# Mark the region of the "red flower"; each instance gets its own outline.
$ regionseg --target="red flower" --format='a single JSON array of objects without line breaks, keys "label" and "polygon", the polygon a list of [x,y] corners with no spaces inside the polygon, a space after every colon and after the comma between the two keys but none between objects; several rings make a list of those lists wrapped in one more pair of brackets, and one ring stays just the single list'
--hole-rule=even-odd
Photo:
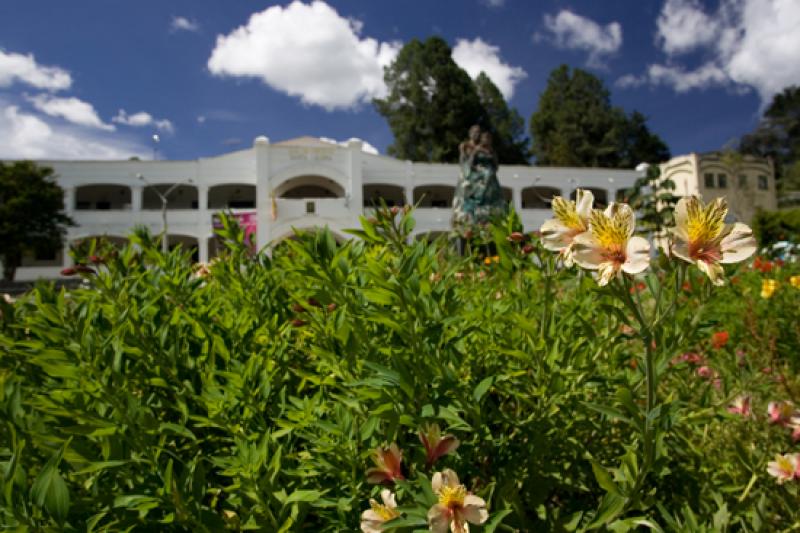
[{"label": "red flower", "polygon": [[290,323],[295,327],[301,327],[307,324],[308,323],[304,320],[300,319],[295,319]]},{"label": "red flower", "polygon": [[72,276],[76,274],[77,274],[77,270],[75,268],[69,267],[61,270],[60,274],[63,276]]},{"label": "red flower", "polygon": [[388,448],[384,448],[380,447],[373,451],[372,459],[376,466],[367,470],[367,482],[373,484],[393,484],[395,480],[401,480],[405,479],[401,471],[402,453],[399,449],[396,443],[392,443]]},{"label": "red flower", "polygon": [[535,250],[535,247],[531,244],[526,244],[522,249],[522,254],[527,255],[531,253]]},{"label": "red flower", "polygon": [[430,424],[423,427],[419,432],[419,437],[426,450],[426,463],[429,468],[441,457],[450,453],[456,450],[461,442],[453,435],[442,435],[438,424]]},{"label": "red flower", "polygon": [[506,239],[512,242],[521,242],[525,240],[525,236],[520,232],[512,232]]},{"label": "red flower", "polygon": [[716,349],[720,349],[728,343],[729,339],[729,335],[727,331],[723,331],[719,332],[715,332],[712,336],[711,343],[712,341],[712,346]]}]

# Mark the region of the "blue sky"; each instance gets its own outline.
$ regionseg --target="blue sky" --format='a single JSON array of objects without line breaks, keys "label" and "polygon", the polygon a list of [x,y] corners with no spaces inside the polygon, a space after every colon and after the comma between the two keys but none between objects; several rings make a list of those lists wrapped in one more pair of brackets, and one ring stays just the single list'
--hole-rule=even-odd
[{"label": "blue sky", "polygon": [[250,146],[256,135],[267,135],[273,142],[306,134],[334,139],[362,138],[382,153],[393,139],[384,119],[375,112],[369,100],[384,91],[381,70],[407,40],[440,34],[454,49],[454,59],[473,75],[485,69],[527,121],[552,69],[563,63],[587,69],[604,79],[615,105],[647,114],[651,129],[663,137],[675,154],[716,149],[754,128],[762,108],[780,88],[800,82],[800,4],[797,0],[537,0],[439,0],[294,2],[82,0],[78,2],[5,0],[0,5],[0,158],[123,158],[133,155],[152,157],[151,135],[159,134],[158,157],[178,160],[210,156]]}]

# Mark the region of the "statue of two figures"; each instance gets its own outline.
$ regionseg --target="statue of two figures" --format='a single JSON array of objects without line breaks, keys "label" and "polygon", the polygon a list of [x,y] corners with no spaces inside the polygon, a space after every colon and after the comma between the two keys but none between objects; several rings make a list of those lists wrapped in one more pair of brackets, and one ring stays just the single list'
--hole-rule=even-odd
[{"label": "statue of two figures", "polygon": [[496,153],[493,148],[491,134],[487,131],[483,131],[477,124],[469,129],[469,138],[459,145],[459,155],[460,177],[454,194],[452,223],[454,229],[459,235],[468,239],[481,234],[491,221],[506,215],[507,205],[497,178],[498,162]]}]

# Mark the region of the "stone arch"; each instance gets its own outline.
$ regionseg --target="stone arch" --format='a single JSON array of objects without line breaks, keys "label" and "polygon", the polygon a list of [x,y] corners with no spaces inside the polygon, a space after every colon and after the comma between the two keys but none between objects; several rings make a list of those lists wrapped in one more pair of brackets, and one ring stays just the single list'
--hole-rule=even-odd
[{"label": "stone arch", "polygon": [[311,165],[294,166],[279,172],[271,177],[274,197],[282,197],[288,191],[299,185],[323,185],[340,197],[346,196],[349,179],[346,175],[334,168],[326,165],[315,164]]},{"label": "stone arch", "polygon": [[86,184],[75,187],[74,206],[68,206],[77,210],[127,210],[131,208],[132,202],[132,188],[126,185],[125,184]]}]

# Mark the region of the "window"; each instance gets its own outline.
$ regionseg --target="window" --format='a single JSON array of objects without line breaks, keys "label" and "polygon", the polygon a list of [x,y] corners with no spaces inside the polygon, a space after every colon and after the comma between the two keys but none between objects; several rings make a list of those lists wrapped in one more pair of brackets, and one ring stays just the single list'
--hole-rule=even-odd
[{"label": "window", "polygon": [[307,202],[306,203],[306,214],[315,214],[316,212],[315,206],[315,202],[311,201]]},{"label": "window", "polygon": [[742,189],[747,188],[747,176],[745,175],[739,175],[738,178],[738,187]]},{"label": "window", "polygon": [[98,210],[110,210],[111,208],[111,203],[107,201],[97,201],[95,209]]},{"label": "window", "polygon": [[723,174],[719,174],[717,175],[718,183],[717,181],[718,188],[722,189],[727,188],[727,175]]},{"label": "window", "polygon": [[710,173],[706,173],[705,175],[704,173],[704,183],[706,188],[714,188],[714,175]]},{"label": "window", "polygon": [[763,175],[759,175],[761,176],[758,176],[758,188],[761,190],[768,190],[769,188],[768,177]]}]

